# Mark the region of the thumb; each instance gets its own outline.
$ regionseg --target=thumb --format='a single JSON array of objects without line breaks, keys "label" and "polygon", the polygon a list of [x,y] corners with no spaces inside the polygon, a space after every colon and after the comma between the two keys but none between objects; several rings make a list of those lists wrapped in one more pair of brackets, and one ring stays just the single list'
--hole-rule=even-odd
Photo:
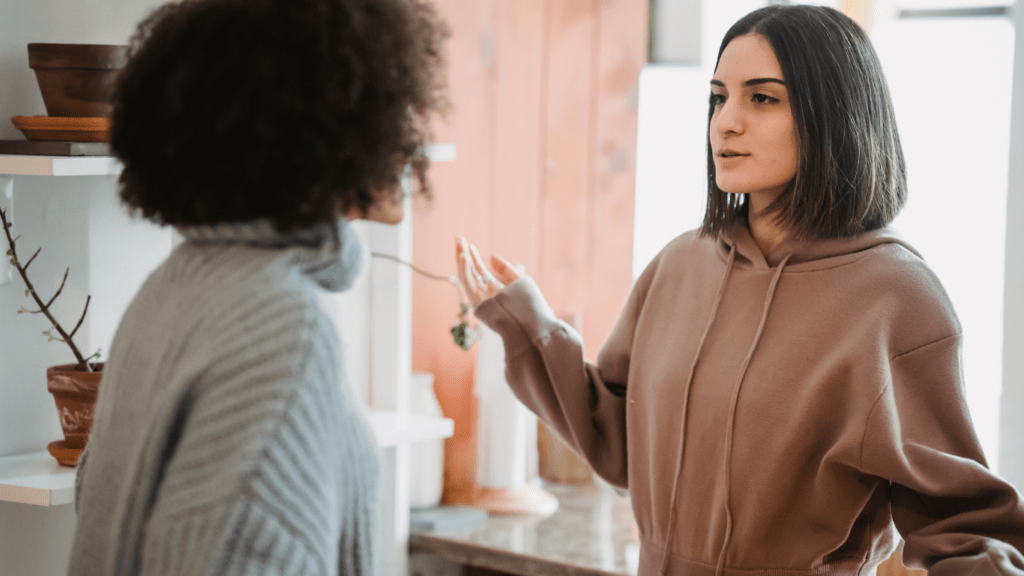
[{"label": "thumb", "polygon": [[502,283],[507,285],[522,277],[525,274],[519,269],[497,254],[491,256],[491,262],[497,276]]}]

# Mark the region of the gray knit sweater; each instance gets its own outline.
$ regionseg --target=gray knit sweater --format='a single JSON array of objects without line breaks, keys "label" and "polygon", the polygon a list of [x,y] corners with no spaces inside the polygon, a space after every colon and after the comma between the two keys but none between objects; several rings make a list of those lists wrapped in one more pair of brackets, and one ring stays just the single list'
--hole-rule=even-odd
[{"label": "gray knit sweater", "polygon": [[74,576],[185,575],[371,575],[378,450],[359,400],[346,378],[336,328],[318,305],[318,293],[348,289],[363,263],[358,237],[343,219],[336,225],[324,225],[282,236],[264,222],[183,229],[184,242],[149,277],[124,314],[113,341],[103,377],[90,440],[80,462],[76,485],[77,524],[68,572]]}]

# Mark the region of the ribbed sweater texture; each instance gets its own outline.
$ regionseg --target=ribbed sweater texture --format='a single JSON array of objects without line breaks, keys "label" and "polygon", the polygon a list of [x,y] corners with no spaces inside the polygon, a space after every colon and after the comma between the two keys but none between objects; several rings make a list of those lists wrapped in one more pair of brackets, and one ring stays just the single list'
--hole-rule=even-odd
[{"label": "ribbed sweater texture", "polygon": [[585,359],[579,334],[557,318],[530,277],[521,278],[479,306],[475,314],[504,338],[507,379],[517,396],[608,481],[629,490],[640,534],[639,576],[871,576],[904,538],[903,559],[911,567],[927,567],[930,576],[1024,576],[1024,508],[1018,491],[989,470],[968,413],[960,360],[961,328],[945,290],[918,253],[889,228],[841,239],[813,240],[791,237],[763,255],[744,225],[714,238],[689,232],[668,243],[639,276],[595,362]]},{"label": "ribbed sweater texture", "polygon": [[302,575],[372,575],[374,515],[378,469],[377,448],[360,401],[346,378],[341,345],[332,321],[317,303],[325,291],[345,291],[359,272],[363,256],[358,237],[345,220],[282,235],[264,221],[181,229],[186,240],[149,277],[126,310],[117,330],[104,371],[90,439],[80,462],[76,480],[77,523],[69,566],[71,576]]}]

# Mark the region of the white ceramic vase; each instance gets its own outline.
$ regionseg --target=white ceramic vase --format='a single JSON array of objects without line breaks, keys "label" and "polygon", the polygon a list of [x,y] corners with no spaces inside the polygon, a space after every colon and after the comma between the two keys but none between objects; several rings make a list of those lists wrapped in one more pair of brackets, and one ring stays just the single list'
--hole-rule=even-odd
[{"label": "white ceramic vase", "polygon": [[[443,491],[444,439],[433,439],[412,444],[410,452],[410,509],[422,509],[435,507],[440,504]],[[426,372],[413,372],[410,381],[410,413],[430,417],[443,418],[443,413],[434,391],[434,375]]]}]

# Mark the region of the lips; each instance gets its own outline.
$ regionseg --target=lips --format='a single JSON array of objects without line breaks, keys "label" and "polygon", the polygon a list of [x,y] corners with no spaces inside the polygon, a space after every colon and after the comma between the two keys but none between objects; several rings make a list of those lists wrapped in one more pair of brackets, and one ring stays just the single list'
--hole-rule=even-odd
[{"label": "lips", "polygon": [[749,154],[742,153],[729,149],[724,149],[719,151],[716,155],[720,158],[733,158],[749,156]]}]

